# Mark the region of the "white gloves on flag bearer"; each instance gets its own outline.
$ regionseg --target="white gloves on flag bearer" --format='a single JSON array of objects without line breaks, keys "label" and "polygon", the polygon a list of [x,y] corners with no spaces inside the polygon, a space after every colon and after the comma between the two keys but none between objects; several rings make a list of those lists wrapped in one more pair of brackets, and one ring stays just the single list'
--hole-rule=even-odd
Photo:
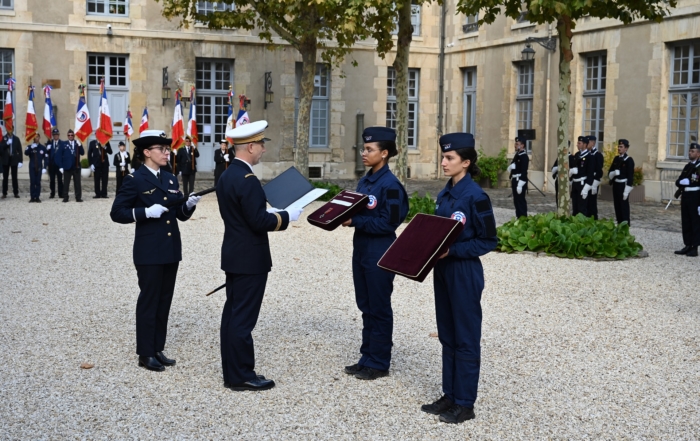
[{"label": "white gloves on flag bearer", "polygon": [[148,219],[149,218],[159,218],[163,215],[162,214],[169,211],[167,208],[159,204],[155,204],[145,209],[145,213]]},{"label": "white gloves on flag bearer", "polygon": [[90,165],[90,168],[92,172],[95,172],[95,167],[94,165]]},{"label": "white gloves on flag bearer", "polygon": [[521,194],[523,188],[526,183],[525,181],[519,180],[518,179],[517,189],[516,189],[518,194]]},{"label": "white gloves on flag bearer", "polygon": [[515,170],[516,166],[515,167],[515,163],[511,163],[509,167],[508,166],[508,171],[510,171]]},{"label": "white gloves on flag bearer", "polygon": [[228,162],[229,162],[229,154],[225,154],[224,157],[225,161]]},{"label": "white gloves on flag bearer", "polygon": [[590,185],[586,184],[585,184],[582,190],[581,195],[584,198],[582,199],[586,199],[588,195],[592,188]]},{"label": "white gloves on flag bearer", "polygon": [[570,178],[574,175],[578,174],[578,168],[576,167],[572,168],[570,168],[569,172],[569,176]]},{"label": "white gloves on flag bearer", "polygon": [[46,174],[46,169],[42,169],[42,174]]},{"label": "white gloves on flag bearer", "polygon": [[591,192],[594,196],[595,195],[597,194],[597,190],[600,183],[600,181],[598,180],[594,180],[593,183]]},{"label": "white gloves on flag bearer", "polygon": [[623,193],[623,200],[627,200],[629,195],[633,188],[634,187],[630,186],[626,185],[624,190]]},{"label": "white gloves on flag bearer", "polygon": [[21,162],[17,164],[18,168],[22,168],[23,164],[23,162],[22,164]]},{"label": "white gloves on flag bearer", "polygon": [[191,194],[188,199],[186,203],[186,205],[188,209],[189,210],[193,209],[200,200],[201,200],[202,196],[196,196],[193,194]]},{"label": "white gloves on flag bearer", "polygon": [[609,179],[611,180],[615,178],[615,177],[620,175],[620,170],[612,170],[614,171],[610,171],[609,175]]},{"label": "white gloves on flag bearer", "polygon": [[681,185],[686,186],[690,185],[690,182],[688,178],[685,178],[679,181],[680,186]]}]

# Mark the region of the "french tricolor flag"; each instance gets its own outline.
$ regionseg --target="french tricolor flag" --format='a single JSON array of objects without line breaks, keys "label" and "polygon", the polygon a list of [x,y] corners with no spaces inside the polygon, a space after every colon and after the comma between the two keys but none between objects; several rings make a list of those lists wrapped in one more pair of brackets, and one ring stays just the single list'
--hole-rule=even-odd
[{"label": "french tricolor flag", "polygon": [[28,101],[26,117],[25,124],[25,139],[27,143],[31,143],[36,135],[37,134],[38,126],[34,105],[34,86],[29,86],[28,97]]},{"label": "french tricolor flag", "polygon": [[195,87],[191,87],[191,93],[190,98],[191,104],[189,112],[189,116],[186,133],[191,139],[193,144],[197,145],[198,140],[198,136],[196,114],[196,108]]},{"label": "french tricolor flag", "polygon": [[177,89],[176,94],[176,101],[172,123],[172,149],[177,150],[180,146],[184,144],[184,138],[185,134],[181,103],[180,99],[181,91]]},{"label": "french tricolor flag", "polygon": [[52,102],[50,94],[52,88],[47,84],[43,89],[45,97],[45,104],[42,127],[43,131],[49,139],[51,136],[52,128],[56,126],[55,114],[54,114]]},{"label": "french tricolor flag", "polygon": [[99,111],[99,126],[96,132],[96,137],[101,144],[105,146],[113,136],[112,123],[110,112],[107,100],[106,91],[104,85],[104,77],[101,82],[101,95]]},{"label": "french tricolor flag", "polygon": [[83,143],[92,134],[93,130],[89,113],[85,98],[84,91],[85,85],[80,85],[80,95],[76,113],[74,133],[76,138],[77,138]]},{"label": "french tricolor flag", "polygon": [[149,126],[148,121],[149,119],[147,107],[145,107],[143,112],[139,129],[139,134],[140,134],[146,130],[148,130]]},{"label": "french tricolor flag", "polygon": [[14,124],[13,124],[15,115],[14,112],[14,107],[12,99],[12,94],[15,82],[14,78],[10,78],[5,82],[8,86],[5,102],[3,110],[3,119],[5,123],[5,131],[10,134],[14,132]]},{"label": "french tricolor flag", "polygon": [[124,135],[126,136],[127,140],[130,139],[134,132],[134,130],[132,122],[132,114],[129,109],[127,112],[126,118],[124,122]]}]

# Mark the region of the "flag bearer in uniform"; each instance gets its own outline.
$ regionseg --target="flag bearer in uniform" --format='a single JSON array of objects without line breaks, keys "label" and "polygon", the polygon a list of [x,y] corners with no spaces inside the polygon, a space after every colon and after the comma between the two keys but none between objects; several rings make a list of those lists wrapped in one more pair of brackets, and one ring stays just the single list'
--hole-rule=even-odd
[{"label": "flag bearer in uniform", "polygon": [[44,145],[40,144],[40,136],[38,132],[34,138],[33,143],[26,148],[25,153],[29,158],[30,193],[30,203],[41,202],[40,198],[41,186],[41,176],[46,173],[46,164],[48,160],[48,154]]},{"label": "flag bearer in uniform", "polygon": [[68,141],[59,146],[59,150],[55,154],[55,162],[59,168],[59,172],[64,176],[63,202],[69,202],[69,193],[71,178],[74,180],[76,202],[82,202],[81,179],[81,172],[80,157],[86,153],[80,141],[75,140],[75,135],[73,130],[67,130]]},{"label": "flag bearer in uniform", "polygon": [[579,135],[577,145],[578,151],[575,156],[575,167],[569,169],[569,176],[572,181],[571,197],[572,203],[572,215],[574,216],[581,212],[585,217],[589,217],[587,199],[592,188],[594,172],[592,162],[587,149],[588,137]]},{"label": "flag bearer in uniform", "polygon": [[48,154],[48,168],[50,184],[50,197],[52,200],[55,196],[56,188],[56,181],[58,186],[58,194],[59,198],[63,198],[63,175],[59,170],[59,166],[56,164],[55,159],[56,155],[60,147],[66,142],[60,140],[60,133],[59,129],[55,128],[52,131],[52,139],[48,141],[46,146]]},{"label": "flag bearer in uniform", "polygon": [[96,139],[90,142],[88,150],[88,159],[90,163],[91,169],[94,174],[95,192],[94,198],[108,198],[107,193],[109,170],[109,159],[108,155],[114,153],[109,142],[107,142],[104,146]]},{"label": "flag bearer in uniform", "polygon": [[515,138],[515,153],[511,165],[507,168],[510,172],[513,199],[515,207],[516,219],[527,215],[527,206],[526,195],[528,179],[527,174],[529,159],[525,148],[527,140],[524,136]]},{"label": "flag bearer in uniform", "polygon": [[200,155],[200,154],[196,146],[192,143],[191,139],[188,135],[185,139],[185,145],[177,149],[176,168],[178,174],[182,176],[183,188],[184,193],[187,194],[194,191],[194,186],[197,169],[197,159]]},{"label": "flag bearer in uniform", "polygon": [[442,376],[443,396],[431,404],[421,406],[422,411],[440,416],[440,421],[448,423],[459,423],[475,417],[474,409],[480,372],[480,348],[482,313],[480,301],[484,285],[484,273],[479,257],[495,249],[497,242],[496,225],[490,198],[472,179],[481,172],[477,166],[477,157],[473,136],[468,133],[453,133],[441,136],[440,141],[443,156],[442,165],[445,176],[452,177],[438,196],[435,215],[456,219],[464,223],[464,229],[456,241],[440,259],[434,269],[434,289],[438,336],[442,346]]},{"label": "flag bearer in uniform", "polygon": [[229,166],[232,160],[235,156],[228,147],[228,142],[225,138],[220,141],[220,149],[216,150],[214,155],[215,167],[215,175],[214,177],[216,186],[221,175]]},{"label": "flag bearer in uniform", "polygon": [[174,175],[160,169],[166,162],[171,142],[161,130],[148,130],[141,133],[140,138],[134,141],[135,155],[141,158],[143,165],[135,172],[126,176],[122,186],[115,198],[110,215],[114,222],[125,224],[136,223],[133,255],[140,291],[136,308],[136,352],[139,357],[138,364],[146,369],[159,372],[175,364],[175,360],[167,357],[163,352],[166,340],[168,318],[174,290],[179,263],[182,259],[182,248],[178,222],[190,219],[201,196],[193,196],[168,208],[164,206],[183,197],[177,180]]},{"label": "flag bearer in uniform", "polygon": [[126,146],[124,142],[120,141],[118,145],[119,151],[113,158],[113,164],[116,169],[116,191],[118,192],[123,182],[124,177],[130,173],[131,159],[130,155],[128,151],[126,151]]},{"label": "flag bearer in uniform", "polygon": [[394,274],[380,269],[376,264],[396,238],[395,231],[405,219],[409,210],[407,194],[403,186],[390,170],[388,165],[389,159],[397,154],[396,134],[393,129],[385,127],[368,127],[363,132],[364,147],[362,151],[363,165],[371,168],[359,182],[356,191],[369,196],[369,201],[366,207],[349,220],[342,224],[347,227],[354,227],[352,263],[356,302],[362,314],[363,326],[360,350],[361,358],[356,364],[345,367],[345,372],[363,380],[371,380],[388,375],[391,358],[393,323],[393,313],[391,305],[391,296],[393,289]]},{"label": "flag bearer in uniform", "polygon": [[268,276],[272,266],[268,232],[286,230],[290,221],[297,221],[303,209],[295,208],[288,211],[266,210],[266,198],[261,184],[251,168],[258,163],[265,150],[265,130],[269,124],[263,120],[239,126],[226,132],[226,137],[233,139],[237,155],[231,165],[220,177],[216,190],[220,212],[225,228],[221,252],[221,268],[226,274],[226,302],[223,310],[220,330],[222,363],[224,386],[235,391],[260,391],[270,389],[275,386],[275,381],[256,374],[254,347],[251,333],[257,322]]},{"label": "flag bearer in uniform", "polygon": [[615,213],[618,224],[625,221],[630,225],[630,209],[628,197],[633,188],[634,168],[634,161],[627,153],[629,146],[629,141],[625,139],[620,139],[618,143],[618,156],[614,158],[611,166],[609,170],[609,181],[613,188],[613,196]]},{"label": "flag bearer in uniform", "polygon": [[675,254],[691,257],[698,256],[698,247],[700,244],[700,146],[696,143],[691,143],[689,147],[689,157],[690,161],[684,168],[675,185],[682,191],[681,196],[681,206],[682,228],[683,241],[685,246],[681,250],[675,251]]}]

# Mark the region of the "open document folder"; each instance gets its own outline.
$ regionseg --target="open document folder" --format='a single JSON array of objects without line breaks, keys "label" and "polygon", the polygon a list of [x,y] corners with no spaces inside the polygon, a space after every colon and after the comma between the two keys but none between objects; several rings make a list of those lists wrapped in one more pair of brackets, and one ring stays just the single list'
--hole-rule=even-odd
[{"label": "open document folder", "polygon": [[287,210],[293,207],[297,207],[302,208],[320,197],[328,191],[327,189],[321,189],[315,188],[295,167],[291,167],[263,186],[267,201],[274,208],[282,210]]}]

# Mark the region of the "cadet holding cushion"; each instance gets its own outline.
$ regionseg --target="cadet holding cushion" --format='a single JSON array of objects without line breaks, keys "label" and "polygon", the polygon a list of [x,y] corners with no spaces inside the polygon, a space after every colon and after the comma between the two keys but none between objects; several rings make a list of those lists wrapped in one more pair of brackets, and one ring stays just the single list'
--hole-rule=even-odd
[{"label": "cadet holding cushion", "polygon": [[133,258],[137,273],[140,292],[136,309],[136,351],[139,356],[139,365],[153,371],[163,371],[165,366],[175,365],[175,360],[167,358],[163,352],[166,339],[168,318],[174,290],[179,263],[182,259],[182,245],[177,221],[186,221],[191,217],[201,196],[191,196],[183,203],[169,209],[163,205],[182,197],[175,175],[161,169],[167,161],[172,140],[167,138],[164,132],[157,130],[148,130],[141,133],[140,138],[132,142],[135,146],[134,156],[142,160],[144,164],[135,172],[126,176],[113,204],[110,216],[114,222],[125,224],[136,222]]},{"label": "cadet holding cushion", "polygon": [[459,237],[441,257],[434,269],[434,291],[438,336],[443,348],[442,355],[442,382],[444,395],[432,404],[422,406],[422,411],[440,416],[439,420],[448,423],[459,423],[475,417],[474,408],[477,393],[480,370],[480,348],[482,313],[480,302],[484,284],[484,272],[479,258],[497,247],[497,233],[494,215],[489,197],[471,178],[480,174],[473,135],[467,133],[452,133],[440,137],[440,144],[443,156],[442,167],[445,175],[452,178],[438,196],[435,214],[461,221],[465,226]]}]

